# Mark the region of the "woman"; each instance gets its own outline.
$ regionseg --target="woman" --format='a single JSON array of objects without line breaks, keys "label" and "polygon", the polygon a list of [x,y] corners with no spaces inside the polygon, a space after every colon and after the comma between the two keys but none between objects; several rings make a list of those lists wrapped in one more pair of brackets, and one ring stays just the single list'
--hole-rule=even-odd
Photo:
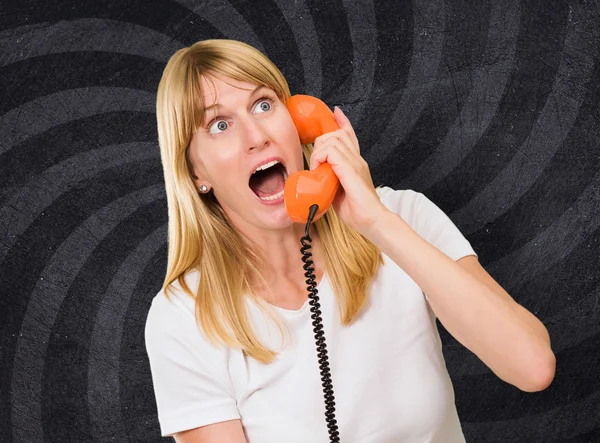
[{"label": "woman", "polygon": [[285,103],[291,94],[282,73],[260,52],[238,41],[206,40],[178,51],[168,62],[158,88],[157,109],[158,129],[169,211],[168,269],[162,290],[155,296],[146,323],[146,339],[162,436],[173,435],[177,441],[210,443],[327,442],[329,437],[299,242],[305,226],[290,221],[281,195],[287,174],[329,162],[342,187],[329,211],[312,225],[313,257],[335,395],[335,413],[341,442],[465,442],[454,403],[454,394],[442,354],[435,318],[459,341],[478,356],[501,379],[527,392],[545,389],[554,377],[555,360],[545,326],[518,304],[482,269],[472,248],[449,218],[423,194],[410,190],[375,189],[352,126],[339,107],[334,112],[340,130],[320,136],[312,146],[302,146]]}]

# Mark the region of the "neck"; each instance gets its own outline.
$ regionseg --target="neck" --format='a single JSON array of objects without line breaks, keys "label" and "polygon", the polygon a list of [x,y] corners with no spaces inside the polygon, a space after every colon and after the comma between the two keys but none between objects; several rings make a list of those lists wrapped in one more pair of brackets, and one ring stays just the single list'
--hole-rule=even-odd
[{"label": "neck", "polygon": [[[264,283],[258,279],[250,283],[254,289],[260,292],[269,291],[269,289],[276,288],[291,282],[303,288],[305,279],[302,259],[300,238],[304,236],[305,225],[295,224],[284,230],[254,232],[252,236],[246,236],[255,247],[255,251],[261,260],[258,270],[264,279]],[[321,275],[323,267],[320,238],[313,224],[310,230],[310,236],[312,240],[310,252],[316,275]]]}]

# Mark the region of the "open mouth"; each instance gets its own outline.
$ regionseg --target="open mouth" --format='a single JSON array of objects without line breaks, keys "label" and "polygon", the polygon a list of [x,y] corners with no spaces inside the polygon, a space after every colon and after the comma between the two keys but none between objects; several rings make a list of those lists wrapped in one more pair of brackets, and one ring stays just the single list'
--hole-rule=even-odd
[{"label": "open mouth", "polygon": [[284,185],[287,178],[287,173],[285,167],[277,160],[273,160],[259,167],[251,176],[249,182],[249,186],[258,197],[265,202],[277,200],[283,196]]}]

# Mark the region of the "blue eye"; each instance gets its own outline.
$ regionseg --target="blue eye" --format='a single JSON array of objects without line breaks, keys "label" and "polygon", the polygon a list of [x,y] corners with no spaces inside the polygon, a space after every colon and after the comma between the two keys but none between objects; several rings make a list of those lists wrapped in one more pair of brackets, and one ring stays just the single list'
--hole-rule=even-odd
[{"label": "blue eye", "polygon": [[213,134],[219,133],[225,131],[229,126],[227,122],[223,120],[219,120],[210,125],[209,130],[210,133]]},{"label": "blue eye", "polygon": [[266,112],[270,110],[271,110],[271,103],[270,105],[269,101],[263,100],[258,103],[255,108],[259,113]]}]

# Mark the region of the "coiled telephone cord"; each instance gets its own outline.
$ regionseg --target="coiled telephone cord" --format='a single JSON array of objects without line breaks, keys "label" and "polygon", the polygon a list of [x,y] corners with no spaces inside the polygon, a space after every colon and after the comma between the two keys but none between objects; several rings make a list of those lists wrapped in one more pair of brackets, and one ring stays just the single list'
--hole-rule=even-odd
[{"label": "coiled telephone cord", "polygon": [[301,250],[304,267],[309,300],[313,329],[316,345],[319,367],[324,394],[325,408],[325,414],[330,440],[331,443],[339,443],[340,441],[337,423],[335,416],[335,401],[327,350],[323,329],[318,292],[314,272],[313,262],[310,258],[313,254],[310,252],[312,239],[309,234],[310,226],[318,209],[318,205],[312,205],[310,211],[305,230],[305,236],[300,239],[302,246]]}]

